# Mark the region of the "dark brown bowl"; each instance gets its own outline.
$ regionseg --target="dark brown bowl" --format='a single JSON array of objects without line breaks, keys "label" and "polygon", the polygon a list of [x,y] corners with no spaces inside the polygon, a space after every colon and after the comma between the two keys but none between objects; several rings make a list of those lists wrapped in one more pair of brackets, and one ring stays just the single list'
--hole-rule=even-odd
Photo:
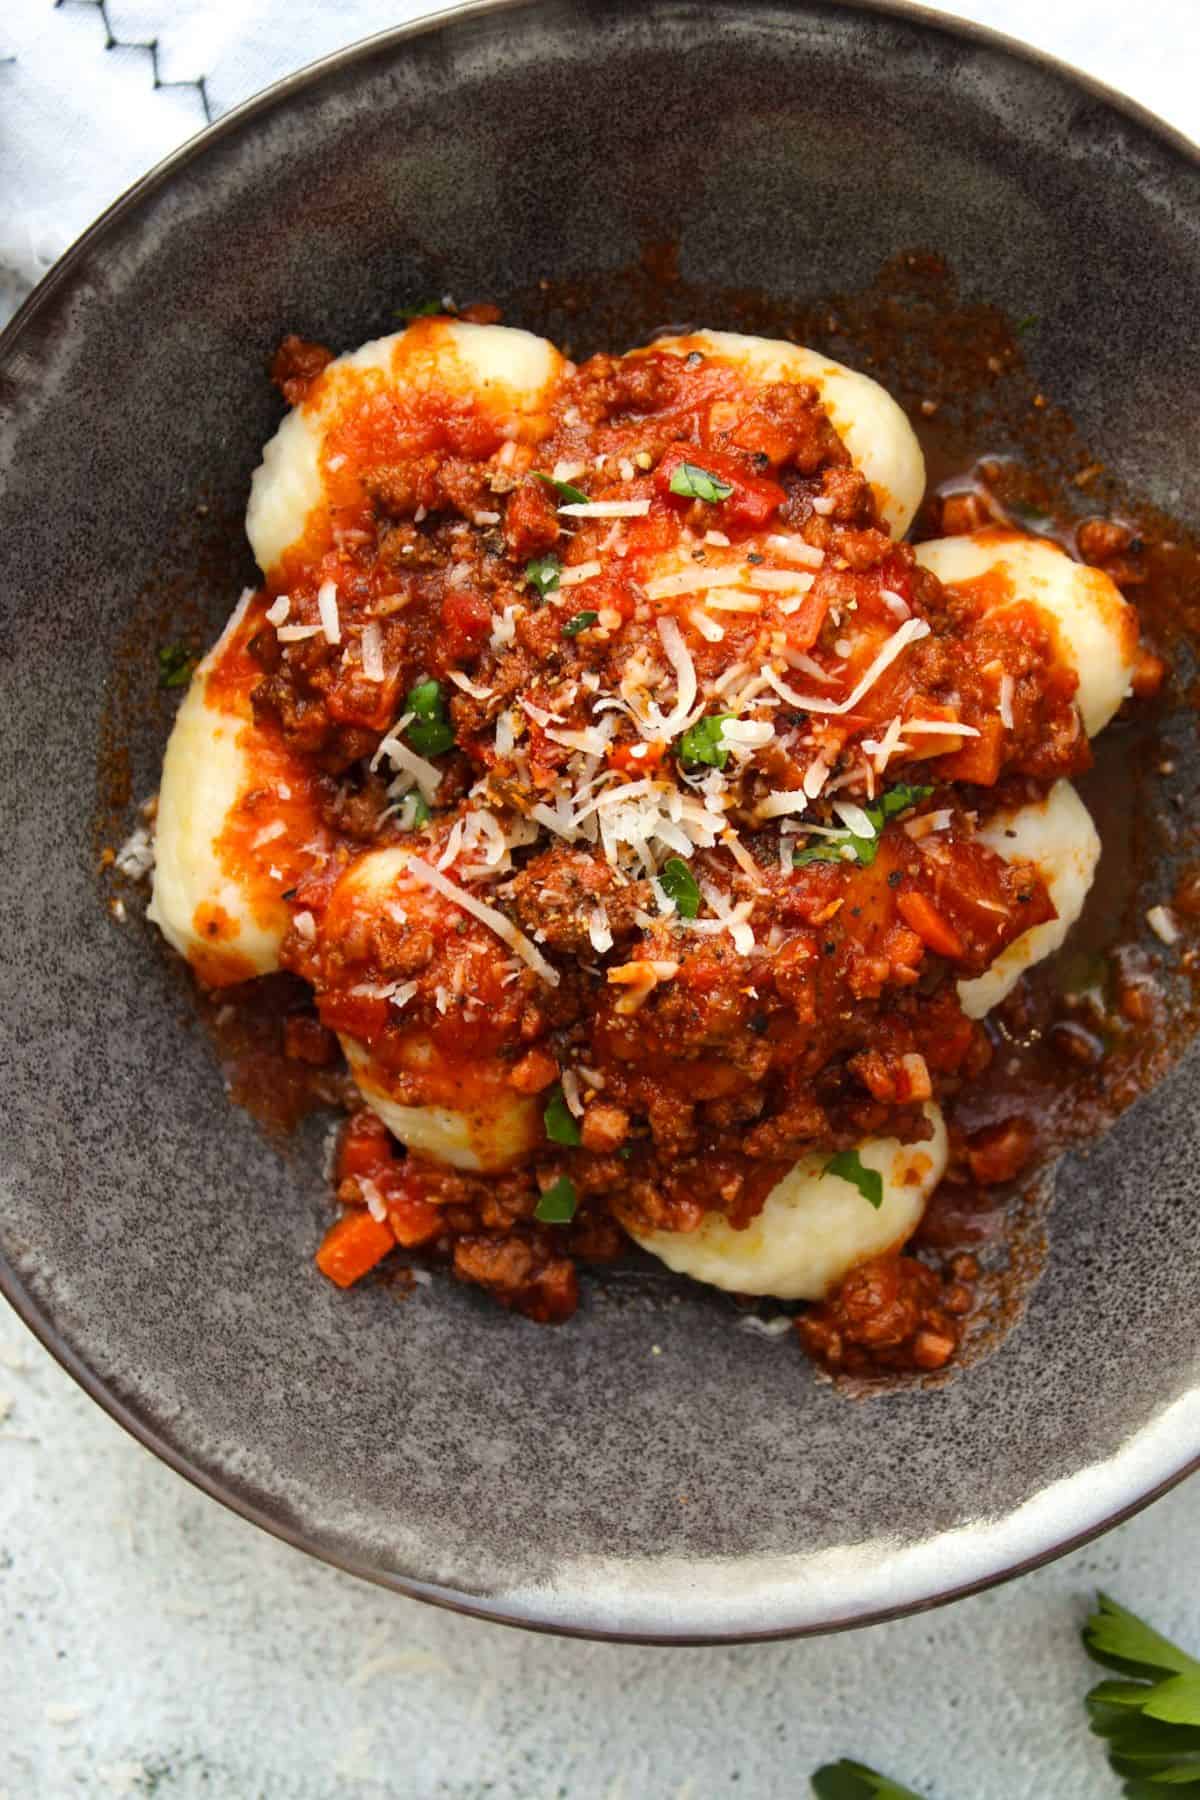
[{"label": "dark brown bowl", "polygon": [[[286,328],[345,346],[394,327],[396,308],[448,289],[539,327],[537,279],[599,281],[571,330],[579,348],[598,331],[609,281],[654,242],[675,241],[684,276],[716,297],[748,287],[786,301],[862,287],[895,250],[924,244],[947,256],[967,293],[1038,318],[1036,375],[1126,484],[1194,523],[1200,516],[1193,398],[1200,389],[1200,172],[1193,149],[1132,106],[1013,44],[913,8],[755,0],[519,0],[470,8],[370,41],[279,85],[195,140],[112,209],[50,274],[4,337],[0,357],[0,733],[7,840],[0,870],[5,1144],[0,1284],[87,1391],[160,1455],[208,1491],[293,1543],[406,1593],[513,1622],[597,1635],[691,1642],[825,1630],[932,1604],[1052,1556],[1147,1501],[1200,1456],[1200,1275],[1191,1230],[1200,1153],[1200,1062],[1191,1054],[1098,1145],[1058,1166],[1051,1255],[1022,1320],[997,1351],[944,1387],[850,1404],[782,1345],[745,1333],[724,1298],[656,1276],[591,1285],[580,1318],[558,1332],[529,1326],[441,1279],[400,1306],[383,1285],[343,1297],[316,1276],[310,1258],[325,1206],[317,1125],[284,1152],[230,1105],[178,970],[137,918],[110,921],[95,853],[154,786],[170,708],[153,690],[156,645],[217,626],[252,567],[240,525],[250,472],[278,414],[262,366]],[[1197,771],[1180,749],[1179,787],[1194,793]]]}]

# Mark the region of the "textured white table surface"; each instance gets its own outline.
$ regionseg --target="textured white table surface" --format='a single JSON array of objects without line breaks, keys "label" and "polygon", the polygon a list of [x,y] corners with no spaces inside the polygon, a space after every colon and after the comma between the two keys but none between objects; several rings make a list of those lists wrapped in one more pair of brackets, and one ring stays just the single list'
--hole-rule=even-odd
[{"label": "textured white table surface", "polygon": [[[940,1612],[845,1636],[788,1645],[673,1651],[559,1641],[478,1624],[387,1595],[308,1560],[219,1508],[160,1465],[86,1400],[0,1301],[0,1800],[155,1794],[166,1800],[318,1800],[448,1796],[458,1800],[698,1800],[807,1794],[807,1772],[827,1757],[855,1754],[939,1800],[1097,1800],[1118,1790],[1084,1724],[1080,1699],[1092,1676],[1075,1634],[1097,1584],[1200,1649],[1200,1487],[1190,1483],[1088,1549],[1023,1580]],[[109,198],[202,122],[197,86],[152,90],[146,51],[103,52],[104,27],[94,0],[13,0],[0,18],[0,110],[0,301],[19,294]],[[314,56],[422,9],[367,0],[309,10],[285,0],[217,0],[176,7],[108,0],[113,35],[127,41],[159,37],[163,79],[205,83],[215,113]],[[973,0],[958,10],[1077,63],[1200,139],[1200,7],[1188,0]],[[95,173],[66,179],[66,146]],[[117,112],[126,123],[116,144],[103,125]]]}]

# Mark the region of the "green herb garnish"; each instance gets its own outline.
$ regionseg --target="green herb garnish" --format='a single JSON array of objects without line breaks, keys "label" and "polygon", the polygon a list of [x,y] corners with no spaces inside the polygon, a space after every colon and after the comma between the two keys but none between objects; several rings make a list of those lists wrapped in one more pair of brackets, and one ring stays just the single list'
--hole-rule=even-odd
[{"label": "green herb garnish", "polygon": [[659,876],[659,881],[664,891],[675,904],[680,915],[687,919],[695,919],[699,912],[701,897],[697,883],[686,862],[681,857],[671,857],[665,862]]},{"label": "green herb garnish", "polygon": [[1025,530],[1035,535],[1046,536],[1053,535],[1056,528],[1054,518],[1035,507],[1021,501],[1007,501],[1002,503],[1008,513]]},{"label": "green herb garnish", "polygon": [[157,653],[159,671],[158,684],[161,689],[179,688],[189,684],[197,658],[181,644],[160,648]]},{"label": "green herb garnish", "polygon": [[883,1179],[879,1171],[867,1168],[863,1163],[858,1150],[846,1150],[838,1153],[828,1160],[821,1172],[822,1176],[831,1174],[855,1186],[872,1207],[878,1210],[883,1202]]},{"label": "green herb garnish", "polygon": [[597,622],[598,618],[598,612],[585,610],[574,615],[563,624],[562,630],[565,635],[573,637],[577,636]]},{"label": "green herb garnish", "polygon": [[406,325],[421,317],[439,316],[446,310],[440,299],[432,299],[407,308],[396,309],[395,318]]},{"label": "green herb garnish", "polygon": [[1084,1647],[1092,1660],[1117,1673],[1122,1679],[1102,1681],[1087,1694],[1086,1701],[1092,1732],[1106,1740],[1109,1761],[1114,1773],[1123,1778],[1126,1800],[1145,1800],[1200,1785],[1200,1663],[1102,1593],[1082,1632]]},{"label": "green herb garnish", "polygon": [[551,475],[534,471],[534,478],[555,491],[566,504],[588,504],[588,495],[570,483],[560,480]]},{"label": "green herb garnish", "polygon": [[863,867],[872,865],[878,853],[880,837],[885,823],[928,797],[933,791],[932,786],[916,786],[901,782],[881,794],[876,802],[861,808],[876,830],[872,837],[861,836],[848,829],[834,837],[823,840],[820,844],[796,851],[793,856],[793,866],[802,867],[815,862],[835,863],[853,860]]},{"label": "green herb garnish", "polygon": [[455,742],[454,733],[447,716],[441,684],[432,678],[416,685],[408,692],[403,709],[415,715],[406,729],[405,735],[412,748],[425,757],[437,755],[451,748]]},{"label": "green herb garnish", "polygon": [[542,1193],[535,1209],[534,1218],[543,1223],[566,1224],[574,1218],[578,1203],[578,1196],[574,1185],[568,1176],[562,1175]]},{"label": "green herb garnish", "polygon": [[673,470],[669,486],[673,494],[714,504],[727,499],[733,492],[733,485],[723,481],[702,467],[685,461],[681,463]]},{"label": "green herb garnish", "polygon": [[403,797],[397,817],[401,830],[416,830],[428,823],[431,817],[431,811],[423,796],[419,791],[414,790]]},{"label": "green herb garnish", "polygon": [[921,1796],[861,1763],[844,1758],[835,1764],[824,1765],[810,1777],[812,1790],[819,1800],[922,1800]]},{"label": "green herb garnish", "polygon": [[559,559],[550,552],[528,562],[525,569],[525,577],[543,599],[550,593],[558,589],[562,565]]},{"label": "green herb garnish", "polygon": [[685,762],[724,768],[729,756],[729,749],[723,742],[723,725],[733,714],[718,714],[704,717],[681,735],[676,748],[678,756]]},{"label": "green herb garnish", "polygon": [[561,1085],[556,1085],[544,1109],[543,1115],[546,1134],[551,1141],[568,1146],[578,1146],[581,1142],[580,1128],[567,1105]]},{"label": "green herb garnish", "polygon": [[1039,323],[1039,315],[1027,315],[1016,323],[1015,330],[1017,335],[1024,335]]}]

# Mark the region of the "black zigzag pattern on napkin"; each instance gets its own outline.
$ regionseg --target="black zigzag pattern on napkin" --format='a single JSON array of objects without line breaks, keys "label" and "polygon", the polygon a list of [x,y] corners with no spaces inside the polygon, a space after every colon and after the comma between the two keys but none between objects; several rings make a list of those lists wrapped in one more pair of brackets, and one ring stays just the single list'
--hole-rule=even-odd
[{"label": "black zigzag pattern on napkin", "polygon": [[89,6],[99,13],[105,29],[104,50],[109,51],[118,48],[139,50],[149,55],[154,89],[181,88],[193,88],[199,96],[206,123],[211,124],[215,116],[207,90],[205,77],[189,80],[169,81],[162,78],[159,66],[159,41],[157,37],[147,40],[122,40],[114,33],[108,11],[107,0],[53,0],[56,10],[66,4],[80,4]]}]

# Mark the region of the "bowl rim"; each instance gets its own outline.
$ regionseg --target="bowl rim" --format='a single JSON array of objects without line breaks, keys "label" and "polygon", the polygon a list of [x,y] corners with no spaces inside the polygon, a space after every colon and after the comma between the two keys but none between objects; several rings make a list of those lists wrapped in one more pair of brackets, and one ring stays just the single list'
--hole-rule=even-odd
[{"label": "bowl rim", "polygon": [[[323,1540],[320,1534],[272,1516],[228,1479],[171,1442],[152,1419],[124,1400],[73,1346],[0,1250],[0,1294],[58,1364],[103,1411],[154,1456],[202,1492],[272,1536],[339,1570],[411,1599],[482,1620],[556,1636],[649,1645],[710,1646],[819,1636],[882,1623],[939,1607],[1027,1574],[1085,1545],[1140,1512],[1200,1468],[1200,1445],[1144,1487],[1146,1469],[1131,1452],[1174,1408],[1163,1412],[1117,1450],[1106,1465],[1115,1474],[1125,1460],[1136,1491],[1079,1528],[1015,1559],[1010,1552],[971,1579],[868,1610],[756,1629],[647,1631],[566,1618],[520,1596],[478,1597],[446,1585],[371,1565]],[[538,13],[547,0],[464,0],[359,39],[314,60],[258,91],[188,138],[113,200],[53,264],[0,332],[0,370],[16,348],[25,330],[109,231],[193,162],[283,105],[327,80],[418,39],[480,18]],[[772,0],[778,8],[797,15],[837,12],[902,22],[989,50],[1052,75],[1097,100],[1200,170],[1200,145],[1132,98],[1054,55],[999,30],[908,0]],[[635,0],[648,10],[657,0]],[[722,11],[737,0],[718,0]]]}]

